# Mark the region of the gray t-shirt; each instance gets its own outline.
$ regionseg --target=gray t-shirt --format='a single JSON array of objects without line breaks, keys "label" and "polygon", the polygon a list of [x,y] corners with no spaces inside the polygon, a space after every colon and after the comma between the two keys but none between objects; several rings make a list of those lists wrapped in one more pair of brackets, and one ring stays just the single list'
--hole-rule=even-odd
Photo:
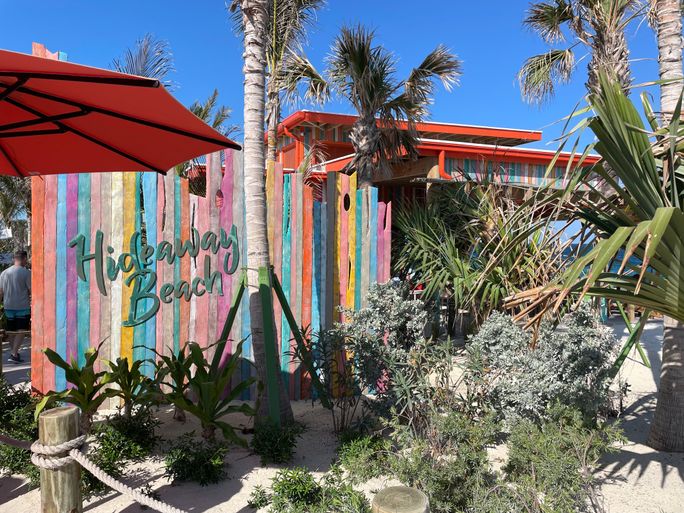
[{"label": "gray t-shirt", "polygon": [[31,287],[31,274],[29,270],[24,267],[13,265],[0,274],[0,288],[3,293],[4,308],[11,310],[23,310],[30,309],[31,305],[30,297]]}]

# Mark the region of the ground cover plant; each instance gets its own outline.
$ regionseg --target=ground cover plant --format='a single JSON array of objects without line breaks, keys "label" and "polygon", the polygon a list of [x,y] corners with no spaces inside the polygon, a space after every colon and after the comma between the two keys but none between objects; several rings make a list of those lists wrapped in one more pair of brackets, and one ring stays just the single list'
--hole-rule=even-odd
[{"label": "ground cover plant", "polygon": [[194,437],[194,433],[188,433],[171,442],[164,456],[165,474],[175,481],[194,481],[203,486],[217,483],[226,478],[225,457],[228,452],[228,447],[226,443],[213,440],[198,440]]},{"label": "ground cover plant", "polygon": [[254,430],[254,434],[251,442],[251,446],[255,453],[261,456],[261,463],[264,464],[274,463],[279,464],[288,462],[292,459],[297,440],[300,436],[304,428],[302,425],[295,423],[279,426],[268,419],[256,423]]}]

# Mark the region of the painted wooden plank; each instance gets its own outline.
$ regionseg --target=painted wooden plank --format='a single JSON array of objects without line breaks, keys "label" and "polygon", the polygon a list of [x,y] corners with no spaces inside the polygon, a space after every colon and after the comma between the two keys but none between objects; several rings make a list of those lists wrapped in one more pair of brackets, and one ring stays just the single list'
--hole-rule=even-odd
[{"label": "painted wooden plank", "polygon": [[371,283],[370,274],[370,257],[371,239],[370,234],[371,216],[371,193],[370,189],[366,188],[361,190],[362,202],[362,238],[363,242],[362,246],[361,263],[361,308],[365,307],[368,289]]},{"label": "painted wooden plank", "polygon": [[347,252],[348,265],[347,267],[348,279],[346,291],[346,300],[345,304],[347,308],[354,309],[355,299],[356,275],[356,224],[356,195],[357,175],[355,174],[349,176],[349,189],[347,193],[349,198],[347,212],[348,249]]},{"label": "painted wooden plank", "polygon": [[378,210],[377,219],[376,239],[377,249],[377,269],[375,278],[378,283],[382,283],[385,274],[384,267],[385,260],[384,257],[384,228],[386,204],[379,200],[377,210]]},{"label": "painted wooden plank", "polygon": [[[269,247],[272,248],[273,256],[272,263],[275,274],[282,283],[282,247],[283,225],[282,221],[283,215],[283,168],[281,163],[276,163],[274,167],[273,191],[271,208],[273,212],[272,221],[273,232],[272,239],[269,240]],[[274,300],[274,316],[276,329],[278,354],[281,354],[283,342],[282,333],[283,320],[282,307],[279,301]]]},{"label": "painted wooden plank", "polygon": [[[189,340],[196,340],[195,333],[196,333],[197,301],[196,295],[192,295],[190,303],[189,334],[188,336]],[[191,229],[197,229],[198,196],[191,194],[189,199],[190,207],[190,225]],[[192,283],[197,274],[197,259],[193,257],[194,258],[190,258],[190,283]]]},{"label": "painted wooden plank", "polygon": [[[313,274],[314,270],[313,265],[313,238],[314,220],[313,189],[305,184],[303,187],[303,207],[302,212],[303,216],[302,229],[302,253],[301,292],[301,325],[311,330],[312,320],[312,290]],[[295,398],[303,399],[309,398],[311,386],[310,377],[307,372],[298,365],[297,372],[300,376],[301,387],[299,396]]]},{"label": "painted wooden plank", "polygon": [[44,358],[42,351],[46,342],[45,335],[44,267],[44,256],[45,184],[43,177],[33,177],[31,181],[32,222],[31,229],[32,289],[32,309],[31,358],[33,363],[31,369],[32,388],[42,392],[46,391],[43,387],[43,368],[50,364]]},{"label": "painted wooden plank", "polygon": [[[145,223],[147,238],[147,244],[156,248],[158,240],[157,241],[158,227],[157,207],[158,199],[158,179],[156,173],[144,173],[142,180],[143,196],[145,208]],[[145,334],[143,358],[152,361],[157,360],[155,355],[157,336],[156,323],[156,319],[153,317],[145,322]],[[154,367],[149,361],[144,363],[142,368],[144,373],[148,376],[154,375]],[[151,262],[148,267],[152,272],[156,272],[157,268],[157,259],[153,257]],[[153,299],[147,299],[144,307],[146,311],[153,306]],[[160,283],[156,283],[150,291],[156,295]]]},{"label": "painted wooden plank", "polygon": [[329,316],[326,308],[327,302],[327,292],[328,288],[327,281],[327,238],[328,233],[327,216],[327,203],[325,200],[327,193],[325,187],[322,192],[323,200],[320,206],[320,219],[318,232],[320,235],[319,257],[320,267],[320,301],[319,305],[320,325],[320,330],[327,329]]},{"label": "painted wooden plank", "polygon": [[[184,241],[190,240],[191,236],[190,227],[190,212],[189,183],[188,179],[183,178],[180,182],[180,186],[181,228],[180,227],[181,239]],[[190,339],[189,325],[190,315],[190,301],[185,296],[180,299],[180,343],[183,344]],[[185,254],[180,260],[180,280],[186,283],[191,283],[190,276],[190,272],[191,255]]]},{"label": "painted wooden plank", "polygon": [[[232,224],[233,194],[233,150],[225,150],[224,155],[224,172],[221,181],[220,192],[221,190],[222,200],[219,210],[219,224],[222,229],[229,233]],[[223,282],[223,295],[218,297],[217,310],[217,320],[216,341],[220,338],[221,332],[229,311],[233,296],[233,276],[225,273],[223,264],[227,256],[230,258],[226,249],[222,248],[219,251],[219,259]],[[229,340],[226,344],[224,351],[224,362],[228,355],[232,353],[232,341]]]},{"label": "painted wooden plank", "polygon": [[336,246],[336,228],[337,222],[336,218],[337,208],[337,173],[328,173],[326,183],[326,266],[325,281],[326,285],[325,304],[325,323],[324,327],[328,329],[332,327],[336,319],[337,293],[336,286],[338,282],[338,264]]},{"label": "painted wooden plank", "polygon": [[370,243],[370,285],[377,282],[377,271],[378,267],[377,262],[377,245],[378,241],[377,237],[378,229],[378,192],[377,188],[373,187],[369,189],[370,191],[370,221],[369,225]]},{"label": "painted wooden plank", "polygon": [[[67,251],[67,354],[68,362],[73,358],[80,359],[78,356],[78,280],[76,274],[76,255],[74,250],[70,248]],[[72,240],[78,234],[78,175],[67,175],[67,243]]]},{"label": "painted wooden plank", "polygon": [[383,272],[382,281],[385,282],[389,281],[391,277],[391,242],[392,220],[392,202],[388,200],[385,210],[385,225],[383,235],[384,246],[383,244],[384,255]]},{"label": "painted wooden plank", "polygon": [[[143,206],[144,200],[143,195],[143,173],[137,172],[135,175],[135,181],[134,202],[135,206],[134,219],[134,228],[135,232],[142,233],[144,223],[143,214]],[[145,346],[146,332],[146,324],[136,325],[133,329],[133,338],[131,352],[133,360],[144,360],[146,352]],[[144,313],[145,308],[145,303],[139,302],[135,305],[130,304],[128,308],[135,309],[134,314],[136,318]],[[142,240],[139,238],[135,246],[138,255],[142,248]]]},{"label": "painted wooden plank", "polygon": [[[197,297],[196,304],[197,302],[195,333],[196,342],[203,347],[207,347],[209,330],[208,331],[209,308],[209,297],[206,293]],[[208,197],[198,197],[197,226],[200,234],[204,234],[210,228]],[[204,262],[208,252],[201,249],[197,258],[197,277],[204,279]],[[211,155],[207,155],[206,159],[206,168],[209,169],[212,157]],[[207,186],[210,184],[207,176]],[[205,192],[209,193],[208,188]]]},{"label": "painted wooden plank", "polygon": [[356,232],[356,250],[354,262],[355,285],[353,289],[354,297],[353,307],[356,311],[361,308],[361,293],[363,285],[362,271],[363,259],[363,248],[365,244],[363,234],[363,223],[364,219],[363,215],[364,199],[363,190],[359,188],[356,192],[355,224]]},{"label": "painted wooden plank", "polygon": [[[163,231],[161,240],[173,243],[175,235],[175,195],[176,173],[167,173],[164,178],[164,200],[165,210]],[[178,347],[175,346],[174,333],[174,306],[172,298],[171,302],[166,303],[162,303],[160,312],[162,319],[162,337],[164,348],[164,354],[168,354],[169,351],[177,351]],[[174,280],[174,262],[164,261],[163,265],[164,271],[164,280],[160,286],[160,291],[164,283],[172,283]]]},{"label": "painted wooden plank", "polygon": [[[221,167],[220,152],[211,154],[211,159],[207,161],[207,199],[209,211],[209,230],[213,233],[217,233],[220,225],[219,218],[219,212],[216,202],[216,196],[219,189],[222,177]],[[218,328],[218,299],[219,295],[222,291],[222,283],[219,277],[219,282],[214,285],[214,289],[212,293],[206,293],[209,299],[207,344],[210,345],[216,341],[215,335]],[[208,251],[211,273],[217,272],[219,268],[218,261],[218,255],[212,251]],[[213,347],[209,352],[209,356],[213,357]]]},{"label": "painted wooden plank", "polygon": [[312,233],[312,281],[311,304],[311,329],[312,337],[315,338],[315,335],[321,331],[321,301],[322,283],[323,281],[321,260],[322,252],[322,236],[324,232],[321,222],[321,218],[322,206],[321,202],[313,201],[313,217],[312,222],[313,226]]},{"label": "painted wooden plank", "polygon": [[[339,266],[338,304],[343,307],[347,307],[347,294],[349,282],[349,222],[350,188],[349,175],[343,174],[339,176],[338,187],[338,203],[339,221],[337,230],[338,236],[337,250]],[[340,315],[340,320],[344,320],[344,316]]]},{"label": "painted wooden plank", "polygon": [[[57,264],[56,260],[57,232],[57,204],[58,178],[54,175],[44,177],[45,193],[44,223],[43,234],[43,296],[44,300],[43,309],[42,334],[43,338],[42,342],[32,340],[32,344],[41,344],[43,348],[49,348],[56,351],[56,282]],[[45,364],[44,355],[40,354],[34,362],[41,362],[38,372],[42,366],[42,382],[32,382],[32,387],[41,391],[55,390],[55,372],[53,366]],[[38,277],[34,274],[32,279],[38,281]],[[37,216],[34,211],[33,216]]]},{"label": "painted wooden plank", "polygon": [[[138,192],[136,188],[136,173],[123,173],[123,213],[122,220],[123,238],[122,245],[117,248],[118,251],[130,251],[130,241],[135,230],[136,222],[136,196]],[[132,355],[134,328],[121,325],[121,332],[120,353],[122,358],[126,358],[132,362]],[[130,303],[130,297],[132,290],[132,285],[128,285],[124,282],[133,271],[129,271],[124,273],[122,277],[122,289],[121,310],[122,322],[127,321],[129,317]]]},{"label": "painted wooden plank", "polygon": [[[241,312],[242,321],[241,324],[241,339],[244,340],[243,349],[243,361],[241,367],[242,380],[255,376],[255,370],[253,366],[250,362],[253,361],[253,356],[251,334],[251,318],[249,308],[249,294],[244,294],[242,299]],[[240,176],[240,180],[241,200],[238,211],[241,218],[242,250],[242,260],[246,266],[248,249],[247,244],[247,233],[246,210],[244,207],[244,168]],[[241,398],[248,401],[251,397],[256,397],[256,384],[244,391]]]},{"label": "painted wooden plank", "polygon": [[267,235],[269,242],[269,262],[273,263],[275,251],[273,245],[274,233],[275,235],[274,227],[276,219],[275,214],[275,210],[273,207],[275,188],[275,162],[269,161],[268,160],[266,169],[265,190],[267,214]]},{"label": "painted wooden plank", "polygon": [[[302,310],[303,308],[303,267],[304,249],[303,244],[304,222],[304,208],[303,191],[304,185],[302,173],[294,173],[294,193],[293,200],[296,206],[296,222],[293,227],[293,248],[296,247],[296,254],[293,255],[293,262],[295,270],[293,274],[294,279],[293,298],[293,311],[299,326],[303,324]],[[289,371],[291,376],[290,385],[290,398],[296,400],[300,400],[301,390],[301,377],[296,360],[291,358]],[[290,351],[292,351],[292,344],[294,344],[294,339],[290,343]]]},{"label": "painted wooden plank", "polygon": [[[182,213],[181,190],[181,178],[175,171],[168,174],[173,174],[173,189],[174,193],[172,199],[174,204],[173,215],[173,238],[168,240],[173,242],[175,248],[179,247],[177,243],[182,241],[181,227],[182,223],[181,219]],[[178,351],[185,341],[181,340],[181,300],[175,293],[172,300],[173,316],[173,332],[172,334],[174,351]],[[173,284],[179,283],[181,275],[181,259],[176,256],[173,262]]]},{"label": "painted wooden plank", "polygon": [[[156,240],[158,244],[164,239],[166,226],[166,177],[158,174],[157,179],[157,196],[156,211],[157,223]],[[164,354],[169,342],[164,335],[164,315],[167,305],[160,302],[160,306],[155,318],[156,332],[156,351],[160,354]],[[166,272],[168,266],[165,260],[160,260],[156,262],[157,281],[157,291],[167,279]]]},{"label": "painted wooden plank", "polygon": [[[74,280],[77,280],[78,299],[77,308],[77,321],[78,359],[80,364],[85,364],[85,353],[90,345],[90,309],[91,305],[90,300],[90,266],[87,266],[85,272],[86,281],[77,279],[76,274],[72,275]],[[83,173],[78,175],[77,226],[78,233],[85,237],[85,247],[90,249],[91,225],[91,187],[90,174]]]},{"label": "painted wooden plank", "polygon": [[[124,173],[113,173],[111,177],[111,244],[114,254],[122,251],[124,247],[124,216],[123,212],[124,206]],[[115,281],[112,282],[111,289],[111,315],[110,320],[111,324],[110,347],[108,358],[114,360],[121,355],[121,344],[123,281],[124,280],[120,272]]]},{"label": "painted wooden plank", "polygon": [[[111,231],[112,173],[100,173],[100,228],[103,234],[103,249],[105,250],[111,246]],[[105,279],[105,290],[107,290],[107,296],[100,296],[100,330],[99,328],[100,337],[97,342],[100,346],[100,370],[102,367],[102,358],[109,358],[111,346],[111,301],[112,297],[110,280]]]},{"label": "painted wooden plank", "polygon": [[[56,285],[55,300],[56,337],[55,344],[57,353],[65,360],[67,356],[67,250],[68,246],[67,233],[67,175],[59,175],[58,180],[56,234],[56,266],[55,281]],[[66,381],[63,369],[55,368],[55,391],[61,391],[66,389]]]},{"label": "painted wooden plank", "polygon": [[[283,205],[282,228],[282,273],[281,282],[284,296],[289,299],[291,296],[291,269],[292,257],[291,253],[292,223],[292,204],[291,182],[292,175],[285,175],[283,186]],[[282,318],[282,339],[280,359],[284,385],[289,390],[289,352],[290,329],[286,319]]]},{"label": "painted wooden plank", "polygon": [[[97,281],[94,277],[94,268],[89,281],[90,307],[90,327],[89,331],[91,347],[98,347],[100,342],[100,320],[102,296],[97,285]],[[90,231],[91,251],[95,244],[97,231],[101,229],[101,207],[102,203],[101,196],[101,187],[102,173],[94,173],[90,175],[91,180],[90,201],[91,212],[90,227]]]}]

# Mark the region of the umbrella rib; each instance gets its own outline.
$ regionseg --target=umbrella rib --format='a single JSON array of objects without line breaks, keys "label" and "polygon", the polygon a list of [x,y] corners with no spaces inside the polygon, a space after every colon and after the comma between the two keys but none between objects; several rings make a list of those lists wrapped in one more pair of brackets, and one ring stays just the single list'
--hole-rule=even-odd
[{"label": "umbrella rib", "polygon": [[[59,127],[106,149],[111,152],[115,153],[141,165],[150,170],[165,174],[166,170],[162,170],[135,156],[127,153],[97,138],[70,126],[60,121],[53,121],[53,123]],[[5,101],[36,116],[44,118],[49,117],[37,110],[25,105],[13,98],[6,98]]]},{"label": "umbrella rib", "polygon": [[26,176],[19,168],[14,161],[10,156],[3,146],[1,140],[0,142],[0,153],[2,153],[5,158],[13,168],[17,175],[21,177],[25,177]]},{"label": "umbrella rib", "polygon": [[0,77],[6,76],[13,77],[25,77],[24,82],[28,79],[52,80],[110,84],[111,85],[124,85],[136,87],[158,88],[160,84],[159,80],[141,77],[140,78],[114,77],[93,77],[62,74],[60,75],[48,73],[20,73],[5,71],[0,71]]},{"label": "umbrella rib", "polygon": [[13,92],[26,83],[28,79],[27,77],[14,77],[18,79],[12,84],[8,86],[4,84],[0,84],[0,86],[5,87],[4,91],[0,93],[0,101],[2,101],[6,98]]},{"label": "umbrella rib", "polygon": [[[145,120],[100,107],[87,104],[71,100],[47,93],[34,90],[26,86],[22,86],[17,89],[18,92],[80,108],[128,121],[134,123],[181,135],[221,146],[226,148],[226,141],[211,137],[205,136],[159,123]],[[238,149],[240,146],[233,142],[231,147]],[[0,83],[0,87],[4,86]]]}]

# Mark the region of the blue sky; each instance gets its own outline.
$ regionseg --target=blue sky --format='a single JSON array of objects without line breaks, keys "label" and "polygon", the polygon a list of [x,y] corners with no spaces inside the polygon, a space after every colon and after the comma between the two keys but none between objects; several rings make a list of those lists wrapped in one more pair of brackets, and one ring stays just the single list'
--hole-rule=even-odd
[{"label": "blue sky", "polygon": [[[448,93],[440,89],[431,110],[431,119],[439,121],[544,130],[544,141],[533,146],[550,148],[549,142],[561,132],[561,125],[556,122],[569,113],[584,94],[585,60],[580,63],[572,84],[558,88],[556,99],[541,107],[530,106],[521,100],[515,74],[525,58],[546,49],[538,37],[522,28],[521,22],[529,2],[525,0],[495,0],[476,2],[453,0],[330,0],[319,15],[317,27],[311,32],[306,54],[317,66],[322,67],[332,41],[342,25],[360,23],[376,29],[378,42],[394,52],[400,59],[398,73],[403,76],[439,43],[444,43],[463,60],[464,73],[460,86]],[[174,53],[176,71],[172,78],[177,85],[174,94],[185,104],[206,98],[214,88],[219,88],[221,101],[233,109],[232,123],[241,124],[242,109],[241,40],[233,33],[223,0],[118,0],[109,2],[88,0],[0,0],[0,48],[30,53],[32,41],[44,43],[51,51],[66,51],[71,62],[106,67],[138,38],[149,32],[168,41]],[[628,34],[636,83],[657,79],[657,50],[653,33],[646,25],[631,27]],[[334,112],[353,112],[345,102],[333,102],[325,108]]]}]

